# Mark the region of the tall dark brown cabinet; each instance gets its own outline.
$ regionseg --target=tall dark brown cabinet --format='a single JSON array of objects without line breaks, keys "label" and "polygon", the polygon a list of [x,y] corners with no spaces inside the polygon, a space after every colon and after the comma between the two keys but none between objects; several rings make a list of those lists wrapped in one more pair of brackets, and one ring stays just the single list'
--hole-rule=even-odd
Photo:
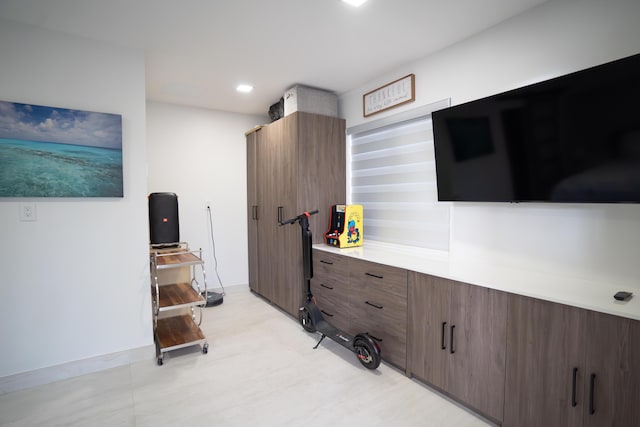
[{"label": "tall dark brown cabinet", "polygon": [[313,216],[310,222],[315,244],[321,242],[329,220],[330,205],[346,202],[346,170],[345,123],[343,119],[302,112],[296,112],[270,124],[256,129],[247,133],[247,172],[249,272],[249,282],[251,289],[296,317],[302,301],[302,262],[300,229],[298,225],[278,226],[279,221],[288,219],[304,211],[319,210],[319,214]]}]

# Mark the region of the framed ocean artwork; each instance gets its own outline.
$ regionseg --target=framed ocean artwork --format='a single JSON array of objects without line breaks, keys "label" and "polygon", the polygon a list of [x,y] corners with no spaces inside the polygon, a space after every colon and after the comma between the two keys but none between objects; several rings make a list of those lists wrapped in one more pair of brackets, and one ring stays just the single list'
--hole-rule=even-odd
[{"label": "framed ocean artwork", "polygon": [[122,128],[122,115],[0,101],[0,197],[123,197]]}]

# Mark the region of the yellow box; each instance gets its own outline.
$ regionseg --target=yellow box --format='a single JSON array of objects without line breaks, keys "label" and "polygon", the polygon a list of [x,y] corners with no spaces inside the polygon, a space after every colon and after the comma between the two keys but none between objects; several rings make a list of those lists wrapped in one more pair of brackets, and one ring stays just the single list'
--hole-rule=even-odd
[{"label": "yellow box", "polygon": [[332,205],[331,210],[329,228],[324,236],[325,242],[328,245],[342,248],[362,246],[364,234],[363,231],[363,205]]}]

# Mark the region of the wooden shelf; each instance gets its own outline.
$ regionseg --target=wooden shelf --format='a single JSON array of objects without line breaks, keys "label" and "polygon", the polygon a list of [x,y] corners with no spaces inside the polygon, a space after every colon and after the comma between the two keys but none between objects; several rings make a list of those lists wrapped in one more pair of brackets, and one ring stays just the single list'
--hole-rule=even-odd
[{"label": "wooden shelf", "polygon": [[182,315],[162,319],[158,319],[156,334],[157,341],[162,352],[168,351],[192,345],[198,344],[205,341],[205,336],[189,315]]},{"label": "wooden shelf", "polygon": [[157,268],[160,269],[168,268],[172,268],[176,266],[182,266],[202,264],[203,260],[191,252],[176,252],[178,253],[163,254],[159,254],[156,256],[157,260]]},{"label": "wooden shelf", "polygon": [[[178,283],[176,284],[163,285],[160,287],[159,298],[159,312],[180,308],[204,305],[206,304],[205,299],[188,283]],[[155,287],[152,286],[152,294],[155,299]]]}]

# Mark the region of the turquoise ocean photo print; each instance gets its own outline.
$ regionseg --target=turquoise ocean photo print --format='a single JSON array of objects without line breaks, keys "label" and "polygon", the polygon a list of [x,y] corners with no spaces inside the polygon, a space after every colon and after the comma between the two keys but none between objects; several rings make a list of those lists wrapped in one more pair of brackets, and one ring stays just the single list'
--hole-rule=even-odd
[{"label": "turquoise ocean photo print", "polygon": [[123,197],[122,146],[122,115],[42,106],[0,101],[0,197]]}]

